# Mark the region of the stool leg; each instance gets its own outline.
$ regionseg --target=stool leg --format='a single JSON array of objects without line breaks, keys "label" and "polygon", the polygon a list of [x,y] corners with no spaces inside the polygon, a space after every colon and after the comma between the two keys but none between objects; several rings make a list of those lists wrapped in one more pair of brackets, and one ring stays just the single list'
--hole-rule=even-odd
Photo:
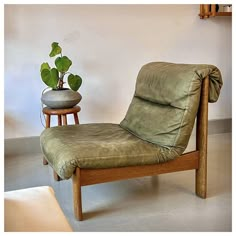
[{"label": "stool leg", "polygon": [[54,170],[53,175],[54,173],[54,180],[56,181],[60,181],[61,179]]},{"label": "stool leg", "polygon": [[62,115],[63,119],[63,125],[67,125],[67,119],[66,115]]},{"label": "stool leg", "polygon": [[[60,181],[61,179],[54,170],[53,174],[54,176],[54,180],[56,181]],[[58,126],[61,126],[62,124],[61,115],[58,115]]]},{"label": "stool leg", "polygon": [[48,163],[46,159],[45,158],[44,156],[43,159],[43,165],[47,165]]},{"label": "stool leg", "polygon": [[62,124],[61,115],[58,115],[58,126],[61,126]]},{"label": "stool leg", "polygon": [[50,117],[51,119],[50,115],[46,114],[46,128],[50,128],[50,119],[51,121]]},{"label": "stool leg", "polygon": [[74,118],[75,124],[79,124],[79,121],[77,113],[74,113]]}]

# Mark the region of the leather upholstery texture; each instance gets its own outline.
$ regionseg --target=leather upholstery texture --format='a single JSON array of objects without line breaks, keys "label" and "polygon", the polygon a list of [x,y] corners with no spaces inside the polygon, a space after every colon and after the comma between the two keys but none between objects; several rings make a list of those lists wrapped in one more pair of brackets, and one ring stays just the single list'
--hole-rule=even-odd
[{"label": "leather upholstery texture", "polygon": [[209,75],[210,82],[209,101],[213,102],[217,101],[222,85],[222,80],[220,72],[215,66],[209,65],[178,64],[162,62],[154,62],[143,66],[138,75],[134,97],[131,103],[124,119],[121,123],[121,127],[131,132],[138,137],[142,139],[167,148],[175,148],[180,155],[185,150],[193,128],[196,115],[198,110],[200,98],[202,80]]}]

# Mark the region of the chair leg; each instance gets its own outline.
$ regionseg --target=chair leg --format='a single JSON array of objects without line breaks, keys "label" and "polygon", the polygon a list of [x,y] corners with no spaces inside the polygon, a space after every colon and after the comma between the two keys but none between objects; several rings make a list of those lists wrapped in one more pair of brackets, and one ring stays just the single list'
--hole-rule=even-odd
[{"label": "chair leg", "polygon": [[[196,195],[202,198],[206,198],[207,193],[207,132],[204,132],[198,131],[196,132],[203,134],[197,138],[197,148],[199,151],[199,167],[196,171]],[[200,128],[198,129],[204,129],[203,127],[199,127],[198,125],[196,126]],[[207,129],[206,126],[205,129]]]},{"label": "chair leg", "polygon": [[206,198],[207,193],[207,151],[208,129],[208,97],[209,83],[209,79],[208,77],[204,79],[202,86],[201,97],[198,115],[197,120],[197,135],[196,142],[197,140],[196,147],[198,151],[199,149],[199,167],[196,171],[196,195],[197,195],[202,198]]},{"label": "chair leg", "polygon": [[82,210],[82,200],[81,195],[82,195],[81,191],[80,174],[80,168],[76,168],[76,172],[74,173],[72,178],[73,184],[73,196],[74,212],[75,218],[80,221],[84,220],[83,219]]},{"label": "chair leg", "polygon": [[202,154],[202,156],[200,153],[199,167],[200,168],[196,170],[196,195],[200,197],[205,199],[207,195],[207,162],[206,155]]}]

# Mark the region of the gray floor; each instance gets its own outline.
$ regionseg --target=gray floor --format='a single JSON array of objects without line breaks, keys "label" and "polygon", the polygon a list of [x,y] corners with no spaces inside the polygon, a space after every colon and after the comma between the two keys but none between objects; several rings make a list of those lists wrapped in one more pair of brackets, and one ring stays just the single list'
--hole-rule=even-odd
[{"label": "gray floor", "polygon": [[[208,198],[205,200],[196,197],[194,191],[194,171],[187,171],[151,177],[140,178],[103,184],[88,186],[82,188],[84,221],[80,222],[75,220],[73,215],[72,196],[72,185],[71,180],[58,182],[53,181],[53,174],[50,166],[42,166],[42,158],[41,154],[31,154],[16,156],[9,156],[5,157],[5,191],[18,189],[36,186],[49,185],[53,187],[57,198],[66,216],[74,231],[121,231],[125,232],[130,231],[232,231],[232,226],[231,221],[232,217],[231,170],[232,163],[231,146],[231,133],[209,135],[208,152]],[[194,146],[195,140],[192,138],[187,150],[191,150]]]}]

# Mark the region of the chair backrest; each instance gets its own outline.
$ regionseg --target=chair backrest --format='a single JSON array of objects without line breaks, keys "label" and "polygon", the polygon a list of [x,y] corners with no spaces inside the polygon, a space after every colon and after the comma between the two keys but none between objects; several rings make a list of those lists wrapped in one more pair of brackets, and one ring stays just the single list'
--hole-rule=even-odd
[{"label": "chair backrest", "polygon": [[194,124],[199,105],[201,89],[202,79],[209,75],[209,77],[217,86],[210,88],[214,91],[210,93],[209,102],[217,101],[222,83],[220,71],[214,66],[210,65],[201,65],[179,64],[160,62],[153,62],[143,66],[138,74],[134,96],[126,115],[120,126],[143,140],[159,145],[168,149],[174,149],[178,155],[182,154],[187,146]]}]

